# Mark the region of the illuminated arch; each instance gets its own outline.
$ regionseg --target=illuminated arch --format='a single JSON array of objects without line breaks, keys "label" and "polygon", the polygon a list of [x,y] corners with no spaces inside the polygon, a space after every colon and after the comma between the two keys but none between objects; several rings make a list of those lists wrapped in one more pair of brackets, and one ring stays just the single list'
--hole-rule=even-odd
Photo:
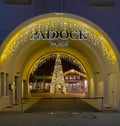
[{"label": "illuminated arch", "polygon": [[[70,60],[68,61],[71,62],[75,65],[79,67],[77,68],[82,70],[81,71],[85,74],[86,74],[87,77],[88,71],[87,73],[85,66],[84,68],[84,63],[81,63],[80,60],[79,60],[74,56],[70,55],[69,53],[57,52],[52,52],[54,53],[50,53],[45,55],[41,57],[39,57],[39,60],[38,58],[35,62],[34,61],[32,65],[31,63],[31,65],[28,69],[29,71],[23,73],[28,73],[29,75],[28,76],[29,78],[30,73],[34,72],[38,67],[48,61],[50,61],[48,60],[54,58],[55,59],[57,55],[58,54],[59,54],[61,58],[66,59]],[[69,58],[71,59],[68,59]]]},{"label": "illuminated arch", "polygon": [[[54,54],[58,52],[59,53],[63,53],[67,55],[69,54],[76,58],[77,59],[83,64],[85,68],[88,73],[89,79],[93,83],[96,73],[99,73],[99,81],[104,83],[105,82],[105,78],[108,78],[108,73],[115,73],[118,77],[119,67],[119,53],[110,37],[99,27],[95,24],[88,20],[82,17],[71,14],[63,13],[49,13],[32,18],[18,26],[15,30],[12,31],[2,44],[0,50],[0,66],[2,70],[11,75],[11,81],[15,75],[19,73],[21,80],[27,80],[30,72],[30,70],[37,61],[37,60],[43,58],[41,57],[46,56],[51,53]],[[52,48],[49,44],[49,40],[43,40],[39,41],[35,40],[31,41],[30,39],[30,35],[31,31],[35,31],[36,30],[66,30],[70,31],[75,30],[75,31],[79,30],[85,32],[83,33],[87,33],[87,39],[85,42],[84,40],[78,41],[69,40],[69,46],[65,47],[58,47],[52,46]],[[118,85],[118,83],[116,79],[116,88]],[[110,80],[113,77],[111,76]]]},{"label": "illuminated arch", "polygon": [[[101,50],[101,51],[105,57],[113,63],[116,61],[116,56],[117,52],[115,47],[112,41],[104,32],[104,31],[94,24],[86,19],[81,17],[69,14],[59,13],[51,13],[53,14],[48,14],[40,16],[38,16],[29,20],[25,22],[21,25],[19,26],[10,34],[2,45],[1,50],[1,62],[4,62],[5,60],[9,60],[9,58],[15,54],[22,46],[24,46],[30,42],[30,34],[31,30],[39,29],[38,30],[44,29],[49,30],[52,26],[52,29],[58,28],[58,26],[61,26],[64,30],[64,28],[80,30],[84,31],[88,33],[88,43],[92,44],[91,45],[99,47]],[[70,18],[73,17],[73,19]]]},{"label": "illuminated arch", "polygon": [[[13,60],[16,56],[25,46],[29,46],[31,42],[30,39],[30,34],[31,30],[40,29],[44,29],[49,30],[52,26],[52,29],[58,28],[58,26],[61,26],[61,28],[70,29],[81,30],[88,33],[88,40],[85,44],[91,48],[92,46],[94,50],[94,46],[98,52],[99,50],[100,55],[104,55],[102,56],[106,58],[104,59],[108,61],[108,63],[112,63],[113,65],[118,63],[118,59],[119,55],[115,46],[114,45],[114,44],[107,34],[100,28],[90,21],[82,17],[70,14],[62,13],[51,13],[49,14],[41,15],[34,18],[30,19],[19,26],[9,35],[3,43],[1,47],[0,54],[0,59],[1,65],[5,64],[9,62],[10,64],[10,61],[8,60],[12,59]],[[44,46],[43,42],[41,42],[41,47]]]}]

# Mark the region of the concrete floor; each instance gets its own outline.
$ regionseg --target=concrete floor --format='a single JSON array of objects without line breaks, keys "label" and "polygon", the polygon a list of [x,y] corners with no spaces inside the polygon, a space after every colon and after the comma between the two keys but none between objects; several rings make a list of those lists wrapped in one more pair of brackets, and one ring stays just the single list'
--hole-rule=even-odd
[{"label": "concrete floor", "polygon": [[[32,111],[28,113],[22,113],[21,110],[21,105],[15,105],[7,108],[5,108],[1,111],[0,112],[0,126],[27,126],[25,125],[32,126],[120,126],[120,113],[118,112],[111,112],[113,111],[105,112],[96,112],[88,111],[90,112],[76,111],[55,111]],[[31,103],[31,101],[26,101],[29,103],[29,107],[25,102],[24,106],[26,110],[32,106],[32,105],[37,103],[39,100],[38,101],[35,97],[33,101],[33,98]]]},{"label": "concrete floor", "polygon": [[6,112],[8,113],[0,113],[0,125],[7,126],[41,126],[120,126],[120,113],[98,113],[100,112],[94,113],[67,113],[63,112],[49,113],[10,113]]},{"label": "concrete floor", "polygon": [[57,112],[61,111],[68,112],[98,112],[99,110],[85,102],[83,100],[71,98],[41,98],[43,99],[39,99],[38,101],[25,111],[25,112],[29,113],[34,112]]}]

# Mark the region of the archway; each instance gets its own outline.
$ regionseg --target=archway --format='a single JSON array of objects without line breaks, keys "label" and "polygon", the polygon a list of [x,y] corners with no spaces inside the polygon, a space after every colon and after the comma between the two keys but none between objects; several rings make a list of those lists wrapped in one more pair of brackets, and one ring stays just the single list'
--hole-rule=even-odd
[{"label": "archway", "polygon": [[[104,105],[115,107],[117,104],[117,100],[119,96],[118,90],[119,90],[118,78],[119,74],[119,64],[118,60],[119,54],[114,44],[108,35],[99,27],[90,21],[82,17],[70,14],[62,13],[51,13],[49,14],[41,15],[33,18],[25,22],[19,26],[6,38],[1,47],[0,52],[0,57],[1,77],[4,79],[3,74],[9,75],[9,82],[13,88],[11,92],[12,103],[15,103],[15,97],[19,101],[21,97],[29,97],[29,92],[28,83],[30,70],[38,59],[51,53],[55,54],[56,53],[63,53],[72,55],[78,59],[83,64],[86,69],[88,77],[89,83],[88,92],[89,96],[104,96]],[[5,91],[1,93],[5,96]],[[16,88],[18,93],[16,97]],[[4,85],[7,83],[3,83]]]},{"label": "archway", "polygon": [[[55,53],[46,55],[37,60],[33,66],[32,67],[29,73],[30,73],[29,81],[32,93],[33,92],[42,92],[46,93],[50,92],[53,93],[57,93],[57,92],[66,94],[67,92],[71,92],[72,94],[72,91],[77,93],[84,92],[81,94],[85,94],[85,91],[87,94],[87,72],[86,70],[79,60],[74,57],[76,56],[70,56],[72,55],[65,53],[57,52]],[[38,97],[41,94],[37,93],[36,93]],[[62,88],[63,87],[66,89],[62,90]],[[57,58],[58,56],[59,58],[59,59]],[[81,91],[80,89],[81,87]]]}]

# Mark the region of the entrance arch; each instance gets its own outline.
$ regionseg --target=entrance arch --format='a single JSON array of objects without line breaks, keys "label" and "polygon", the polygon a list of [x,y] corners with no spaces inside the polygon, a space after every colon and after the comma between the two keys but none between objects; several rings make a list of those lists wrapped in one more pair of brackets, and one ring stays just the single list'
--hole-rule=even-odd
[{"label": "entrance arch", "polygon": [[[15,103],[16,98],[19,101],[21,97],[29,97],[28,78],[29,72],[34,63],[42,56],[46,56],[51,53],[55,54],[56,53],[64,53],[72,55],[78,59],[84,66],[87,72],[89,81],[89,90],[88,92],[89,96],[104,96],[104,106],[108,106],[117,107],[117,100],[119,96],[118,89],[119,91],[119,78],[118,80],[119,72],[119,54],[114,44],[108,35],[99,27],[90,21],[82,17],[71,14],[63,13],[49,13],[51,14],[46,14],[35,17],[27,21],[20,25],[14,30],[10,34],[5,40],[2,45],[0,49],[0,58],[1,76],[3,79],[3,74],[9,75],[9,84],[11,84],[13,88],[11,92],[12,92],[10,98],[12,98],[12,103]],[[16,89],[18,93],[17,96],[15,95]],[[6,83],[0,82],[5,85]],[[3,93],[5,96],[5,91]]]}]

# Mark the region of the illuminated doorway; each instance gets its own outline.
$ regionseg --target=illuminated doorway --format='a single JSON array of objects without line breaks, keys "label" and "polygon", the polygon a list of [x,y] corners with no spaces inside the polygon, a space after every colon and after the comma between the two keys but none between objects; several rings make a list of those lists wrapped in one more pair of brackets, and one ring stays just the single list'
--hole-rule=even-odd
[{"label": "illuminated doorway", "polygon": [[[5,97],[5,91],[0,90],[1,96],[10,101],[14,104],[15,102],[15,81],[14,76],[18,76],[19,80],[18,87],[19,87],[18,91],[19,91],[18,101],[20,102],[20,98],[25,96],[30,97],[31,96],[29,88],[29,77],[34,67],[36,62],[40,60],[49,54],[54,54],[58,53],[65,54],[72,56],[83,64],[86,71],[88,82],[88,97],[97,97],[104,96],[104,106],[108,106],[117,107],[117,101],[120,96],[119,92],[120,88],[119,83],[120,79],[119,78],[120,74],[119,69],[119,53],[113,42],[107,34],[98,26],[92,22],[82,17],[76,15],[64,13],[49,13],[51,14],[40,15],[31,19],[30,19],[19,26],[7,37],[3,43],[0,48],[0,71],[1,85],[2,89],[5,89],[7,83],[11,84],[12,90],[10,90],[9,97]],[[4,75],[9,74],[8,81],[4,81]],[[25,81],[26,86],[23,85]],[[51,40],[55,38],[55,41]]]},{"label": "illuminated doorway", "polygon": [[[61,65],[62,66],[57,66],[55,65],[59,63],[56,63],[57,55],[56,54],[52,54],[48,55],[41,59],[37,61],[37,62],[34,66],[31,72],[29,79],[29,86],[32,93],[37,93],[35,92],[42,93],[49,93],[47,92],[56,93],[63,93],[63,94],[70,93],[82,93],[86,94],[87,90],[87,85],[86,80],[87,82],[87,77],[85,69],[81,63],[74,57],[67,54],[61,54],[59,53]],[[62,90],[62,85],[58,83],[61,83],[61,78],[56,78],[58,79],[57,82],[54,82],[53,78],[54,80],[55,78],[57,76],[63,76],[64,80],[65,90],[66,91],[65,93]],[[56,70],[59,72],[60,70],[60,68],[58,67],[61,67],[61,70],[63,74],[59,73],[57,75],[55,75],[53,74],[57,71]],[[50,90],[52,86],[53,86],[54,90],[54,92],[51,92]],[[56,84],[52,85],[52,83],[54,83]],[[72,76],[69,75],[71,74]],[[56,76],[54,77],[52,76]]]}]

